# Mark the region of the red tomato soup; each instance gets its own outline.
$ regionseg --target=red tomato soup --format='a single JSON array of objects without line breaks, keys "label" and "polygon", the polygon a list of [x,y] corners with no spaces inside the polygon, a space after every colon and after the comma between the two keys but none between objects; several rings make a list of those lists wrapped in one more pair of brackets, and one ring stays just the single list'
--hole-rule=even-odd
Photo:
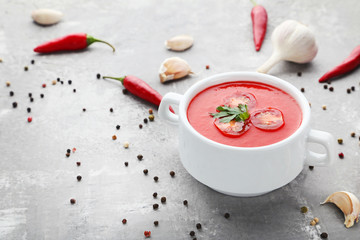
[{"label": "red tomato soup", "polygon": [[[209,87],[196,95],[191,101],[187,110],[187,117],[189,122],[196,131],[207,138],[219,143],[232,146],[243,147],[256,147],[269,145],[280,141],[288,137],[298,129],[302,121],[302,113],[300,107],[294,98],[285,92],[275,87],[265,84],[248,81],[239,81],[237,82],[225,83]],[[239,102],[247,105],[248,119],[244,121],[234,120],[227,123],[222,123],[220,118],[213,117],[210,113],[220,113],[217,107],[222,106],[240,109]]]}]

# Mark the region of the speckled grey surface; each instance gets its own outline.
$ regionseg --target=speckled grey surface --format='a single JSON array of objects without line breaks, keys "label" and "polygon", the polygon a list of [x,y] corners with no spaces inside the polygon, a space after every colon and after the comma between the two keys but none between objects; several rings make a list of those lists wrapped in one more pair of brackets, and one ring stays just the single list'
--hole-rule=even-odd
[{"label": "speckled grey surface", "polygon": [[[232,1],[139,1],[18,1],[0,0],[0,56],[3,60],[0,68],[0,239],[143,239],[145,229],[152,232],[152,239],[192,239],[188,233],[194,229],[197,239],[318,239],[320,232],[329,232],[329,239],[358,239],[359,225],[346,229],[341,211],[331,204],[322,206],[318,204],[334,191],[347,190],[360,197],[359,172],[360,98],[359,94],[360,69],[333,82],[334,93],[324,89],[316,80],[326,71],[342,61],[359,42],[360,1],[350,1],[259,1],[266,8],[269,16],[268,30],[261,52],[255,52],[252,39],[250,13],[252,6],[248,0]],[[305,87],[305,95],[312,104],[312,128],[330,132],[337,138],[344,138],[344,145],[337,145],[336,152],[343,152],[346,157],[342,160],[337,158],[333,166],[310,170],[305,166],[303,171],[294,181],[282,188],[263,196],[252,198],[236,198],[217,193],[193,179],[182,167],[177,149],[177,131],[155,115],[155,121],[144,125],[142,129],[138,128],[152,106],[130,95],[122,95],[122,85],[116,82],[95,79],[97,73],[118,76],[131,73],[145,80],[162,94],[169,92],[183,93],[194,83],[210,75],[230,71],[253,71],[269,57],[272,50],[270,37],[275,26],[287,19],[296,19],[306,24],[315,31],[319,49],[318,55],[311,64],[301,65],[283,62],[274,67],[269,73],[287,81],[299,88]],[[95,44],[82,52],[38,55],[32,52],[33,47],[45,41],[74,32],[85,32],[113,43],[117,49],[114,54],[107,45]],[[157,72],[162,61],[169,56],[178,56],[187,60],[196,74],[186,79],[166,84],[160,84]],[[63,20],[54,26],[42,27],[33,23],[29,15],[35,8],[51,8],[61,10],[64,14]],[[164,49],[164,40],[183,32],[194,36],[196,44],[189,50],[179,54]],[[308,224],[313,217],[318,217],[321,221],[315,228]],[[69,158],[65,158],[66,148],[78,148]],[[308,214],[300,214],[300,206],[309,206]],[[50,85],[59,76],[64,84]],[[347,94],[346,89],[354,85],[357,91]],[[166,204],[160,204],[160,196],[167,196]],[[152,208],[153,203],[159,203],[160,207],[156,212]],[[76,205],[70,205],[69,198],[77,199]],[[174,179],[169,176],[171,169],[177,173]],[[122,148],[125,141],[131,143],[128,149]],[[230,220],[223,217],[225,211],[231,214]],[[145,157],[141,162],[136,159],[139,153]],[[197,230],[195,226],[198,222],[202,224],[202,230]],[[34,102],[29,101],[28,92],[33,94]],[[83,178],[80,183],[75,179],[79,173]],[[183,199],[189,200],[188,208],[183,205]],[[27,123],[27,116],[33,116],[33,122]],[[19,102],[16,109],[11,108],[14,101]],[[121,222],[124,217],[129,221],[125,226]],[[150,171],[146,177],[142,171],[146,168]],[[152,178],[159,175],[159,182],[155,183]],[[157,200],[152,197],[153,191],[158,193]],[[350,133],[356,131],[357,137],[351,138]],[[155,220],[159,221],[159,227],[152,225]],[[11,98],[8,91],[14,91],[15,95]],[[120,131],[115,128],[116,124],[122,125]],[[27,106],[32,108],[30,115],[26,110]],[[6,81],[12,82],[10,87],[5,86]],[[82,165],[77,168],[76,161],[81,161]],[[327,111],[322,110],[322,105],[327,105]],[[25,72],[23,67],[28,65],[29,71]],[[205,65],[210,65],[210,69],[205,71]],[[116,133],[117,141],[111,140]],[[296,75],[301,70],[302,78]],[[123,166],[126,160],[130,166]]]}]

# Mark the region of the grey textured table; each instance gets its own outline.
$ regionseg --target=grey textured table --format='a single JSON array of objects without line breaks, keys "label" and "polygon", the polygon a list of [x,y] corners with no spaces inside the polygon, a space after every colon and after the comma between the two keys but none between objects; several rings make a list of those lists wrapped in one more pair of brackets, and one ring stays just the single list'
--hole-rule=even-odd
[{"label": "grey textured table", "polygon": [[[261,51],[256,53],[253,46],[250,13],[252,5],[248,0],[230,1],[83,1],[12,1],[0,0],[0,56],[3,60],[0,68],[0,239],[143,239],[145,229],[152,232],[151,239],[192,239],[188,233],[194,229],[197,239],[319,239],[320,232],[327,232],[330,239],[359,239],[359,223],[349,229],[344,228],[342,212],[331,204],[320,206],[320,202],[333,192],[345,189],[360,197],[359,155],[360,115],[359,87],[360,69],[332,83],[334,92],[325,89],[316,81],[322,74],[342,61],[359,42],[360,1],[258,1],[267,9],[269,17],[268,31]],[[305,166],[303,172],[290,184],[263,196],[252,198],[238,198],[223,195],[212,190],[193,179],[182,166],[179,158],[176,128],[168,125],[155,115],[155,121],[138,127],[153,106],[129,94],[123,96],[121,83],[96,79],[96,74],[120,76],[126,74],[135,75],[145,80],[162,94],[169,92],[183,93],[194,83],[213,74],[231,71],[253,71],[269,57],[272,51],[270,37],[274,27],[287,19],[295,19],[307,24],[315,31],[319,48],[318,54],[312,63],[301,65],[283,62],[273,68],[269,73],[286,80],[299,88],[305,88],[305,95],[312,104],[312,128],[331,132],[335,138],[344,138],[344,145],[337,145],[336,152],[344,152],[344,160],[337,159],[332,167],[316,168],[311,171]],[[33,54],[33,47],[48,40],[74,32],[85,32],[113,43],[117,49],[114,54],[106,45],[96,44],[81,52],[44,55]],[[187,60],[196,74],[188,78],[167,84],[160,84],[157,71],[162,61],[170,56],[178,56]],[[50,27],[42,27],[31,22],[30,13],[37,8],[51,8],[61,10],[65,16],[60,23]],[[164,49],[164,40],[183,32],[194,36],[196,44],[188,51],[179,54]],[[309,222],[315,216],[321,220],[315,228]],[[66,149],[78,149],[69,158],[65,157]],[[65,84],[52,85],[51,81],[59,77]],[[302,206],[310,207],[307,214],[299,213]],[[348,95],[345,89],[355,85],[356,90]],[[167,196],[166,205],[160,202],[161,196]],[[32,93],[35,102],[29,102],[28,93]],[[154,202],[160,205],[157,211],[152,210]],[[128,149],[123,148],[124,141],[131,143]],[[145,157],[141,162],[137,160],[138,153]],[[173,179],[168,173],[172,170],[177,173]],[[71,197],[76,199],[76,205],[69,204]],[[142,172],[146,167],[150,171],[146,177]],[[228,219],[223,218],[226,211],[232,216]],[[198,222],[202,224],[202,230],[195,229]],[[81,183],[76,180],[77,174],[83,177]],[[12,108],[13,101],[18,102],[18,108]],[[27,117],[32,115],[33,121],[28,124]],[[186,208],[182,203],[186,198],[189,204]],[[155,175],[159,177],[158,183],[152,181]],[[351,132],[356,132],[356,138],[349,137]],[[159,226],[154,227],[154,220],[159,220]],[[14,91],[15,95],[11,98],[8,91]],[[116,124],[122,125],[120,131],[115,128]],[[152,193],[157,191],[158,197],[154,199]],[[12,82],[10,87],[5,86],[6,81]],[[327,105],[327,111],[322,110],[322,105]],[[122,224],[123,217],[127,219],[127,224]],[[297,72],[302,72],[302,77],[297,77]],[[31,107],[31,113],[26,112],[27,107]],[[111,140],[116,133],[117,141]],[[29,64],[33,58],[36,64]],[[75,166],[78,160],[82,166]],[[123,166],[127,160],[130,166]]]}]

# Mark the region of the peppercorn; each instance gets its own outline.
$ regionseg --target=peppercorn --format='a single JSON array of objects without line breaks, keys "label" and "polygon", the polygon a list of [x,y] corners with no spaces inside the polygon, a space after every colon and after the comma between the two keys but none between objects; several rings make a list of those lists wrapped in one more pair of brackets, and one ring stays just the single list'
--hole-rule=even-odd
[{"label": "peppercorn", "polygon": [[71,153],[71,150],[69,149],[67,149],[67,153]]},{"label": "peppercorn", "polygon": [[24,71],[28,71],[28,66],[25,66],[24,69]]},{"label": "peppercorn", "polygon": [[6,81],[6,85],[8,88],[11,84],[9,81]]},{"label": "peppercorn", "polygon": [[69,200],[71,201],[70,202],[71,204],[75,204],[76,202],[77,201],[73,198]]},{"label": "peppercorn", "polygon": [[158,226],[159,222],[158,221],[154,221],[154,225],[157,226]]},{"label": "peppercorn", "polygon": [[143,125],[141,124],[139,124],[139,128],[142,129],[143,127]]},{"label": "peppercorn", "polygon": [[151,109],[148,110],[149,114],[153,114],[153,109],[149,108]]},{"label": "peppercorn", "polygon": [[78,175],[77,178],[78,181],[81,181],[82,180],[82,176]]},{"label": "peppercorn", "polygon": [[42,88],[46,88],[46,84],[44,84],[46,83],[42,84]]},{"label": "peppercorn", "polygon": [[173,177],[175,176],[175,172],[174,171],[170,171],[170,176]]},{"label": "peppercorn", "polygon": [[190,231],[190,236],[194,236],[195,234],[195,232],[194,231]]},{"label": "peppercorn", "polygon": [[149,117],[148,117],[150,121],[154,121],[154,117],[155,119],[154,115],[149,115]]},{"label": "peppercorn", "polygon": [[154,192],[153,195],[154,198],[158,197],[157,196],[157,192]]},{"label": "peppercorn", "polygon": [[86,108],[83,108],[83,112],[87,111],[86,110]]},{"label": "peppercorn", "polygon": [[153,178],[155,182],[157,182],[159,178],[156,176]]},{"label": "peppercorn", "polygon": [[312,170],[314,169],[314,166],[309,166],[309,169]]},{"label": "peppercorn", "polygon": [[335,90],[333,89],[335,88],[331,87],[328,89],[332,92]]},{"label": "peppercorn", "polygon": [[355,138],[356,135],[355,132],[353,132],[349,135],[351,135],[351,137]]},{"label": "peppercorn", "polygon": [[60,78],[57,78],[57,82],[60,82]]},{"label": "peppercorn", "polygon": [[301,88],[301,92],[305,92],[305,89],[303,88]]},{"label": "peppercorn", "polygon": [[124,142],[123,147],[127,149],[128,147],[129,149],[129,142],[125,141],[127,142]]},{"label": "peppercorn", "polygon": [[61,81],[59,82],[62,84],[65,82]]},{"label": "peppercorn", "polygon": [[207,71],[210,67],[209,65],[206,65],[206,66]]},{"label": "peppercorn", "polygon": [[324,110],[328,109],[327,108],[326,105],[323,105],[322,108]]},{"label": "peppercorn", "polygon": [[140,160],[144,159],[143,158],[143,155],[139,154],[138,156],[137,154],[137,159]]},{"label": "peppercorn", "polygon": [[323,89],[328,89],[328,85],[325,84],[323,87],[325,88]]},{"label": "peppercorn", "polygon": [[57,81],[56,83],[56,80],[53,80],[52,83],[52,85],[56,85]]},{"label": "peppercorn", "polygon": [[143,121],[146,125],[148,123],[148,119],[146,118],[145,117]]},{"label": "peppercorn", "polygon": [[76,93],[76,89],[73,89],[73,92]]},{"label": "peppercorn", "polygon": [[43,98],[44,98],[44,94],[40,94],[40,97]]},{"label": "peppercorn", "polygon": [[355,86],[351,86],[351,90],[354,91],[355,91]]},{"label": "peppercorn", "polygon": [[325,232],[324,232],[320,234],[320,236],[323,240],[324,239],[328,238],[328,234]]},{"label": "peppercorn", "polygon": [[77,166],[80,166],[81,164],[81,162],[76,162]]},{"label": "peppercorn", "polygon": [[34,100],[35,99],[31,97],[30,100],[30,102],[33,102]]},{"label": "peppercorn", "polygon": [[146,176],[148,173],[148,169],[144,169],[143,172]]},{"label": "peppercorn", "polygon": [[113,108],[110,108],[110,112],[113,112]]},{"label": "peppercorn", "polygon": [[117,125],[116,128],[118,131],[120,129],[120,125]]},{"label": "peppercorn", "polygon": [[340,138],[338,140],[337,138],[338,144],[343,144],[343,140],[344,139]]},{"label": "peppercorn", "polygon": [[12,91],[10,91],[9,94],[10,96],[14,96],[14,92]]},{"label": "peppercorn", "polygon": [[69,157],[70,155],[70,153],[66,153],[66,157]]},{"label": "peppercorn", "polygon": [[128,90],[124,88],[122,91],[122,92],[125,96],[128,92]]},{"label": "peppercorn", "polygon": [[303,76],[302,75],[302,72],[298,72],[297,75],[299,77]]},{"label": "peppercorn", "polygon": [[224,216],[226,219],[230,218],[230,214],[229,213],[225,213]]},{"label": "peppercorn", "polygon": [[198,230],[202,228],[201,224],[199,222],[198,224],[197,222],[196,227]]},{"label": "peppercorn", "polygon": [[127,222],[128,221],[124,218],[122,221],[123,224],[126,224]]},{"label": "peppercorn", "polygon": [[146,238],[149,238],[151,235],[151,231],[144,231],[144,234]]},{"label": "peppercorn", "polygon": [[315,217],[313,220],[317,223],[319,222],[319,218]]},{"label": "peppercorn", "polygon": [[31,64],[34,64],[35,62],[35,60],[31,60]]},{"label": "peppercorn", "polygon": [[32,117],[28,117],[27,121],[30,123],[31,121],[32,123]]},{"label": "peppercorn", "polygon": [[310,223],[311,226],[315,226],[316,224],[315,220],[311,220]]},{"label": "peppercorn", "polygon": [[164,203],[166,202],[166,197],[161,197],[161,202]]},{"label": "peppercorn", "polygon": [[344,157],[344,155],[341,151],[338,155],[340,159],[343,159]]},{"label": "peppercorn", "polygon": [[97,73],[96,77],[98,78],[96,79],[100,79],[101,77],[100,73]]},{"label": "peppercorn", "polygon": [[154,210],[158,209],[159,205],[155,203],[154,205],[153,203],[153,208]]},{"label": "peppercorn", "polygon": [[13,108],[16,108],[18,106],[17,102],[13,102],[12,104]]},{"label": "peppercorn", "polygon": [[301,213],[307,213],[308,209],[306,206],[302,206],[304,207],[301,207],[300,211],[301,209]]},{"label": "peppercorn", "polygon": [[127,167],[128,166],[128,162],[126,162],[123,164]]},{"label": "peppercorn", "polygon": [[115,136],[114,134],[112,137],[112,140],[116,140],[117,138],[116,134]]},{"label": "peppercorn", "polygon": [[349,87],[347,90],[348,95],[349,94],[351,93],[351,89]]},{"label": "peppercorn", "polygon": [[188,205],[188,201],[186,200],[184,200],[183,203],[186,207]]},{"label": "peppercorn", "polygon": [[68,80],[68,84],[71,85],[72,84],[72,80]]}]

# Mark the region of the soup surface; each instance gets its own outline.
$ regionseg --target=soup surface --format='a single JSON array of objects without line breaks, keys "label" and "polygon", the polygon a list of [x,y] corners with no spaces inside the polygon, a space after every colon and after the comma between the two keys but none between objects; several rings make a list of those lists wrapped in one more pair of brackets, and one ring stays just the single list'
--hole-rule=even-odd
[{"label": "soup surface", "polygon": [[[294,98],[285,92],[275,87],[260,83],[248,81],[237,81],[239,82],[224,83],[207,88],[196,95],[191,101],[187,110],[187,117],[189,122],[194,129],[202,135],[211,140],[227,145],[241,147],[256,147],[268,145],[278,142],[286,138],[295,132],[302,122],[302,113],[300,107]],[[219,118],[214,118],[210,113],[219,113],[216,107],[223,106],[235,107],[242,101],[247,105],[250,117],[244,122],[233,121],[229,123],[219,123]],[[242,133],[237,135],[227,134],[230,132],[222,131],[222,125],[227,125],[231,124],[233,129],[236,131],[235,125],[243,125],[246,123]],[[259,119],[265,123],[270,123],[268,115],[273,120],[271,125],[264,125],[259,124]],[[246,102],[240,99],[246,99]]]}]

